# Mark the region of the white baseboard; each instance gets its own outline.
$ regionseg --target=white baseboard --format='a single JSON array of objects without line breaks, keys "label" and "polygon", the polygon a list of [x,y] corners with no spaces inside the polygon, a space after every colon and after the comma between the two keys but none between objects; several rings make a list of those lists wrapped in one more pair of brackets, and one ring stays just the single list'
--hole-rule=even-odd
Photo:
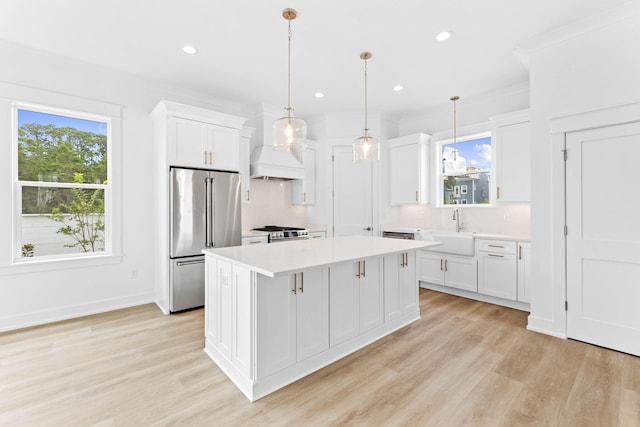
[{"label": "white baseboard", "polygon": [[124,297],[101,300],[78,305],[57,307],[51,309],[27,313],[14,316],[0,317],[0,332],[4,332],[34,326],[105,312],[155,302],[155,296],[153,292],[148,292]]},{"label": "white baseboard", "polygon": [[554,327],[555,326],[553,322],[549,320],[531,315],[528,315],[528,321],[527,330],[540,333],[547,335],[553,336],[558,338],[567,339],[566,333],[562,332],[556,331]]}]

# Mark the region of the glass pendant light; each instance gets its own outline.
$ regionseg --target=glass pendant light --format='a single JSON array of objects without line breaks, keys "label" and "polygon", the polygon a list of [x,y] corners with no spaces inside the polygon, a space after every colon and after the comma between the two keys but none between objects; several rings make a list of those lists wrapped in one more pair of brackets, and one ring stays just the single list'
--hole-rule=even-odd
[{"label": "glass pendant light", "polygon": [[279,119],[275,120],[272,127],[273,137],[273,149],[279,151],[300,152],[305,150],[307,130],[306,123],[301,119],[294,117],[294,110],[291,105],[291,21],[297,17],[297,13],[294,9],[288,8],[283,10],[282,15],[288,22],[288,91],[287,106],[285,109],[285,115]]},{"label": "glass pendant light", "polygon": [[458,151],[455,145],[457,142],[457,132],[456,103],[459,99],[459,96],[454,96],[449,99],[453,102],[453,143],[452,158],[447,159],[443,158],[443,171],[446,176],[457,176],[466,174],[467,170],[466,159],[458,156]]},{"label": "glass pendant light", "polygon": [[368,113],[367,108],[367,60],[371,58],[372,54],[369,52],[361,52],[360,57],[364,62],[364,84],[365,92],[364,101],[365,110],[364,108],[365,116],[363,134],[363,136],[355,140],[353,144],[353,162],[376,161],[380,159],[380,153],[379,144],[377,140],[369,134],[367,118]]}]

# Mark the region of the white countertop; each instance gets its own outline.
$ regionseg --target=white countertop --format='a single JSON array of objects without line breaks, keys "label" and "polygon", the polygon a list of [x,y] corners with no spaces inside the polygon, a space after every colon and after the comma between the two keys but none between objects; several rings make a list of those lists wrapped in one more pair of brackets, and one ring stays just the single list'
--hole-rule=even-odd
[{"label": "white countertop", "polygon": [[327,266],[348,261],[360,260],[364,258],[415,250],[441,244],[436,242],[382,238],[365,236],[342,236],[333,238],[302,240],[275,243],[267,245],[238,246],[203,250],[204,255],[212,256],[252,270],[269,277],[274,277],[316,267]]}]

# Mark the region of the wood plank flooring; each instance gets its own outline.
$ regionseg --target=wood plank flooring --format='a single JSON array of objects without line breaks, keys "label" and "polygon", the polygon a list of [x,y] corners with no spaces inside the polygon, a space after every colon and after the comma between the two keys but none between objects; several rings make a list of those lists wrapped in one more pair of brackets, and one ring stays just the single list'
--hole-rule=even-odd
[{"label": "wood plank flooring", "polygon": [[389,426],[640,426],[640,358],[581,343],[538,334],[525,330],[527,313],[423,289],[419,290],[422,319],[317,372],[254,403],[250,403],[203,352],[203,310],[198,310],[165,317],[153,304],[8,333],[0,334],[0,426],[255,426],[335,426],[340,425]]}]

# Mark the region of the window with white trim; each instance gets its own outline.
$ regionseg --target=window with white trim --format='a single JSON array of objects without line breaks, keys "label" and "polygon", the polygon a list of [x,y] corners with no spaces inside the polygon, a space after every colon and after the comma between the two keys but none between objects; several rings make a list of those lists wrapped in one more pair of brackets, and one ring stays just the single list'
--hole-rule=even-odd
[{"label": "window with white trim", "polygon": [[439,143],[436,149],[439,156],[439,206],[460,204],[473,205],[490,205],[490,197],[492,162],[492,141],[490,132],[459,138],[455,141],[443,141]]},{"label": "window with white trim", "polygon": [[15,181],[15,246],[14,261],[21,262],[36,260],[64,259],[111,254],[111,186],[109,177],[111,144],[111,117],[34,105],[14,104],[13,111],[14,115]]}]

